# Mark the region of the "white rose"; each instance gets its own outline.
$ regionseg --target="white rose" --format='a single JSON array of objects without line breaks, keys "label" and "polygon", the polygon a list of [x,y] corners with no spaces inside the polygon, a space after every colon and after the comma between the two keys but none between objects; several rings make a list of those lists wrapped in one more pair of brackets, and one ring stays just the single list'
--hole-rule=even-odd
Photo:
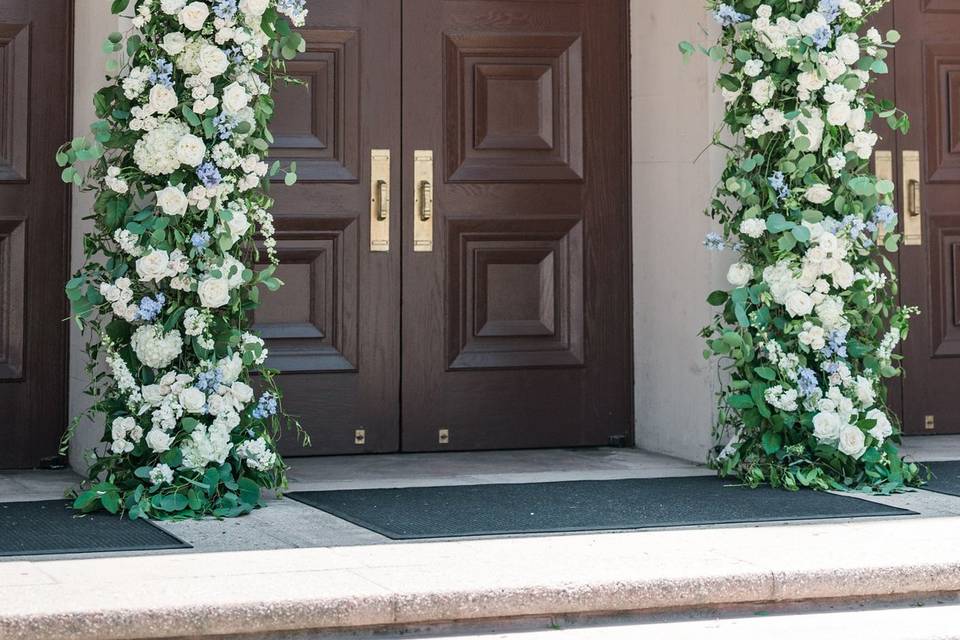
[{"label": "white rose", "polygon": [[175,56],[181,53],[184,49],[186,45],[186,38],[181,32],[172,32],[165,35],[162,42],[161,47],[165,52],[172,56]]},{"label": "white rose", "polygon": [[801,33],[805,36],[812,36],[821,29],[828,28],[828,23],[825,17],[818,12],[814,11],[806,15],[797,25]]},{"label": "white rose", "polygon": [[149,93],[149,103],[155,112],[162,115],[166,114],[178,105],[178,99],[176,93],[170,88],[159,84],[153,86]]},{"label": "white rose", "polygon": [[201,391],[195,387],[189,387],[180,392],[179,397],[179,401],[184,410],[189,413],[198,414],[203,413],[206,403],[206,395]]},{"label": "white rose", "polygon": [[218,395],[212,395],[208,401],[208,410],[211,415],[219,415],[224,412],[226,405],[223,397]]},{"label": "white rose", "polygon": [[192,31],[200,31],[208,17],[210,12],[208,5],[198,1],[185,6],[180,12],[179,17],[180,22],[188,29]]},{"label": "white rose", "polygon": [[843,453],[855,459],[859,459],[866,451],[865,438],[864,434],[857,426],[847,425],[841,429],[839,436],[838,450]]},{"label": "white rose", "polygon": [[161,10],[168,15],[175,15],[182,10],[186,3],[186,0],[161,0]]},{"label": "white rose", "polygon": [[251,226],[245,214],[238,211],[233,211],[231,219],[226,223],[232,238],[239,239],[247,233]]},{"label": "white rose", "polygon": [[858,107],[851,110],[850,116],[847,121],[847,126],[852,133],[857,133],[863,130],[866,125],[866,110],[862,107]]},{"label": "white rose", "polygon": [[839,438],[841,426],[841,421],[839,417],[836,413],[828,412],[820,412],[813,418],[814,434],[818,441],[822,443],[833,443]]},{"label": "white rose", "polygon": [[843,290],[848,289],[852,286],[855,280],[855,272],[852,266],[848,263],[842,262],[836,270],[832,274],[832,278],[835,286]]},{"label": "white rose", "polygon": [[235,114],[249,105],[250,97],[244,87],[238,83],[235,82],[225,87],[222,99],[223,108],[226,113]]},{"label": "white rose", "polygon": [[855,64],[860,58],[860,48],[857,39],[853,36],[849,34],[845,34],[837,39],[836,48],[836,53],[847,66]]},{"label": "white rose", "polygon": [[863,13],[863,8],[859,3],[852,1],[846,3],[843,7],[843,11],[848,17],[856,19],[862,17]]},{"label": "white rose", "polygon": [[231,395],[235,398],[237,402],[244,405],[249,403],[252,401],[254,393],[253,389],[248,385],[242,382],[235,382],[231,387]]},{"label": "white rose", "polygon": [[828,80],[832,82],[847,72],[847,66],[837,55],[826,55],[821,57],[820,63]]},{"label": "white rose", "polygon": [[202,139],[192,134],[185,134],[179,141],[176,148],[176,154],[178,159],[182,164],[194,167],[199,166],[203,161],[206,151],[206,147]]},{"label": "white rose", "polygon": [[136,270],[139,276],[142,281],[149,281],[154,280],[158,282],[163,279],[166,275],[169,262],[169,256],[166,251],[160,250],[155,250],[150,253],[138,259],[136,263]]},{"label": "white rose", "polygon": [[173,438],[167,433],[161,429],[157,428],[153,428],[148,433],[146,437],[146,443],[155,453],[163,453],[169,450],[173,442]]},{"label": "white rose", "polygon": [[749,77],[755,77],[759,75],[762,71],[764,66],[762,61],[758,59],[753,59],[745,62],[743,69],[745,74]]},{"label": "white rose", "polygon": [[869,433],[881,443],[887,438],[893,434],[893,428],[886,414],[879,409],[872,409],[866,414],[866,418],[876,422],[875,426],[869,430]]},{"label": "white rose", "polygon": [[250,16],[259,17],[263,15],[268,7],[269,3],[269,0],[241,0],[239,7],[243,13]]},{"label": "white rose", "polygon": [[760,238],[766,231],[766,223],[762,220],[758,218],[750,218],[742,221],[739,228],[739,231],[751,238]]},{"label": "white rose", "polygon": [[203,306],[209,308],[219,308],[229,303],[230,297],[230,289],[228,280],[224,277],[218,278],[214,278],[210,277],[200,282],[198,286],[198,295]]},{"label": "white rose", "polygon": [[852,114],[851,108],[849,104],[844,102],[837,102],[829,106],[827,113],[827,121],[834,126],[842,126],[847,124]]},{"label": "white rose", "polygon": [[798,289],[788,293],[784,301],[784,305],[788,313],[794,317],[800,317],[808,315],[814,308],[813,302],[808,294]]},{"label": "white rose", "polygon": [[810,202],[816,204],[823,204],[830,200],[833,194],[829,187],[826,185],[821,183],[809,187],[805,192],[805,198]]},{"label": "white rose", "polygon": [[[856,380],[856,389],[857,397],[861,404],[867,406],[871,405],[875,400],[875,393],[874,386],[872,381],[862,376],[858,376]],[[867,418],[871,417],[868,413]]]},{"label": "white rose", "polygon": [[165,214],[171,216],[181,216],[185,214],[189,204],[186,196],[180,187],[169,186],[156,193],[157,206],[162,209]]},{"label": "white rose", "polygon": [[750,282],[753,276],[753,267],[748,264],[738,262],[730,266],[727,275],[728,282],[735,287],[744,287]]},{"label": "white rose", "polygon": [[210,78],[216,77],[224,73],[229,66],[229,61],[225,53],[218,47],[206,44],[200,48],[198,56],[197,63],[201,73]]}]

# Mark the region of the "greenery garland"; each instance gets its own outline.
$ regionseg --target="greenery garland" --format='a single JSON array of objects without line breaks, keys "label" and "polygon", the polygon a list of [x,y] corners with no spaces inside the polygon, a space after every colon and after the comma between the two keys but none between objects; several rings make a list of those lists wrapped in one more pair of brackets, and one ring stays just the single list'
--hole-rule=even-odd
[{"label": "greenery garland", "polygon": [[724,381],[715,433],[719,443],[710,460],[725,475],[735,475],[752,486],[764,483],[789,488],[897,490],[918,481],[918,465],[904,462],[898,452],[899,429],[886,404],[885,380],[901,375],[896,347],[907,334],[909,317],[918,310],[898,307],[895,268],[883,251],[896,252],[900,241],[892,201],[893,183],[873,176],[868,165],[879,136],[868,128],[879,117],[894,130],[907,132],[910,122],[893,104],[868,92],[872,74],[887,73],[887,51],[899,38],[897,32],[860,31],[887,0],[738,0],[727,2],[707,2],[721,30],[718,43],[708,48],[680,43],[685,56],[700,50],[723,65],[717,82],[726,104],[725,122],[713,141],[729,152],[723,174],[707,213],[723,226],[723,233],[709,233],[704,245],[712,249],[732,248],[740,257],[727,274],[733,290],[712,292],[708,301],[721,310],[702,334],[709,344],[704,357],[719,357]]},{"label": "greenery garland", "polygon": [[[89,337],[86,349],[93,407],[83,415],[104,421],[103,445],[92,453],[90,477],[75,498],[75,509],[126,512],[132,518],[232,517],[246,513],[261,504],[261,490],[286,487],[285,466],[275,448],[282,426],[300,426],[284,415],[273,371],[261,367],[268,356],[262,339],[249,331],[251,312],[260,304],[260,288],[279,288],[269,182],[282,168],[263,162],[272,138],[268,128],[275,107],[270,91],[277,80],[286,80],[285,62],[306,49],[304,39],[291,28],[304,25],[304,0],[112,0],[114,15],[131,9],[132,29],[125,35],[114,32],[104,44],[109,83],[93,97],[98,120],[91,126],[92,139],[80,137],[63,146],[56,155],[65,181],[94,192],[93,231],[84,237],[85,264],[65,286],[76,322]],[[256,234],[270,264],[261,270]],[[295,165],[286,169],[286,184],[296,182]],[[64,439],[65,448],[80,421],[77,417]]]}]

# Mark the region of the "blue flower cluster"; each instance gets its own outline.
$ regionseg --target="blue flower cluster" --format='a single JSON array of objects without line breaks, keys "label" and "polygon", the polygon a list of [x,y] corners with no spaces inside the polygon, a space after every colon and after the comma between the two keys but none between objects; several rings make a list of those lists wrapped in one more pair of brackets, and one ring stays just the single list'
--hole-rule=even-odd
[{"label": "blue flower cluster", "polygon": [[237,0],[217,0],[217,1],[213,8],[213,11],[217,17],[228,21],[234,18],[238,10]]},{"label": "blue flower cluster", "polygon": [[702,244],[709,250],[714,251],[722,251],[727,246],[722,236],[718,233],[714,232],[709,232],[706,236]]},{"label": "blue flower cluster", "polygon": [[848,329],[843,328],[832,331],[828,334],[826,344],[820,352],[825,357],[835,356],[841,358],[847,358],[847,337]]},{"label": "blue flower cluster", "polygon": [[136,315],[136,319],[146,322],[153,322],[161,312],[165,303],[165,297],[162,292],[158,292],[155,298],[143,297],[140,302],[138,311]]},{"label": "blue flower cluster", "polygon": [[804,367],[804,368],[799,369],[797,383],[799,393],[804,397],[808,397],[814,394],[820,387],[816,374],[812,369]]},{"label": "blue flower cluster", "polygon": [[278,411],[278,406],[277,397],[271,393],[267,392],[262,395],[259,400],[257,405],[252,412],[252,417],[257,420],[261,420],[275,415]]},{"label": "blue flower cluster", "polygon": [[305,0],[278,0],[277,4],[277,8],[279,12],[286,15],[301,14],[306,12]]},{"label": "blue flower cluster", "polygon": [[730,5],[726,4],[722,4],[717,7],[713,14],[717,23],[724,27],[728,27],[744,21],[748,20],[749,16],[738,12]]},{"label": "blue flower cluster", "polygon": [[874,211],[872,216],[874,224],[883,226],[890,230],[891,230],[896,226],[898,215],[896,211],[890,206],[885,204],[883,205],[879,205]]},{"label": "blue flower cluster", "polygon": [[218,136],[220,140],[228,140],[233,137],[233,132],[237,125],[237,119],[228,114],[222,113],[213,119],[213,124],[218,128]]},{"label": "blue flower cluster", "polygon": [[194,386],[198,389],[205,392],[212,392],[220,385],[223,379],[223,374],[222,369],[218,368],[210,371],[203,372],[198,375]]},{"label": "blue flower cluster", "polygon": [[211,162],[205,162],[199,166],[196,172],[197,177],[203,183],[205,187],[210,188],[218,186],[222,181],[222,177],[218,168]]},{"label": "blue flower cluster", "polygon": [[841,0],[820,0],[818,7],[818,12],[823,15],[828,22],[832,22],[838,18],[841,12],[841,6],[842,4]]},{"label": "blue flower cluster", "polygon": [[211,238],[209,233],[205,231],[194,233],[191,238],[191,243],[193,247],[198,249],[207,247],[209,245]]},{"label": "blue flower cluster", "polygon": [[791,192],[790,188],[786,185],[784,172],[776,171],[768,179],[769,185],[777,192],[778,200],[782,201],[783,200],[790,196]]},{"label": "blue flower cluster", "polygon": [[832,37],[833,33],[828,27],[822,27],[813,32],[812,39],[814,44],[818,50],[822,50],[828,46]]},{"label": "blue flower cluster", "polygon": [[172,76],[173,72],[173,67],[172,63],[160,57],[154,64],[154,68],[149,77],[150,83],[162,85],[168,88],[172,88],[173,84]]}]

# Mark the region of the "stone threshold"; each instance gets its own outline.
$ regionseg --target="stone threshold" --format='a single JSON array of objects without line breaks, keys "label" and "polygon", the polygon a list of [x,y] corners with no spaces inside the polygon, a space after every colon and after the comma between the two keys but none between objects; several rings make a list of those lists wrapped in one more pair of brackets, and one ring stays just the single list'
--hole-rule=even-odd
[{"label": "stone threshold", "polygon": [[475,621],[532,616],[615,614],[838,599],[960,594],[960,517],[947,517],[768,526],[468,540],[367,546],[0,563],[0,639],[62,639],[85,640],[168,638],[310,630],[345,630],[377,626],[398,627],[449,621]]}]

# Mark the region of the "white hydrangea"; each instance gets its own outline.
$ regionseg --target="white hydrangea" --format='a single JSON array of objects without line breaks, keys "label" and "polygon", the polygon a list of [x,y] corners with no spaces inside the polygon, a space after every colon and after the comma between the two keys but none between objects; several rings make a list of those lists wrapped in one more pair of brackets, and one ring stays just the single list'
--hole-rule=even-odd
[{"label": "white hydrangea", "polygon": [[171,174],[181,166],[181,161],[178,156],[178,146],[183,138],[189,134],[189,129],[184,123],[174,120],[166,120],[153,130],[146,133],[136,144],[134,150],[134,160],[139,168],[145,173],[154,176]]},{"label": "white hydrangea", "polygon": [[150,472],[149,476],[151,483],[155,486],[172,483],[174,478],[174,471],[166,464],[157,464]]},{"label": "white hydrangea", "polygon": [[214,424],[209,426],[202,424],[196,427],[186,440],[180,445],[183,456],[183,467],[194,470],[202,470],[212,463],[218,466],[223,464],[230,453],[232,448],[229,429],[224,425]]},{"label": "white hydrangea", "polygon": [[262,436],[254,440],[246,440],[236,447],[236,453],[240,458],[245,460],[248,466],[252,469],[260,471],[269,471],[276,465],[277,459],[276,453],[272,451],[266,441]]},{"label": "white hydrangea", "polygon": [[134,333],[131,339],[131,345],[139,361],[150,368],[161,369],[167,366],[180,356],[183,344],[180,332],[176,330],[164,333],[162,325],[158,324],[140,326]]}]

